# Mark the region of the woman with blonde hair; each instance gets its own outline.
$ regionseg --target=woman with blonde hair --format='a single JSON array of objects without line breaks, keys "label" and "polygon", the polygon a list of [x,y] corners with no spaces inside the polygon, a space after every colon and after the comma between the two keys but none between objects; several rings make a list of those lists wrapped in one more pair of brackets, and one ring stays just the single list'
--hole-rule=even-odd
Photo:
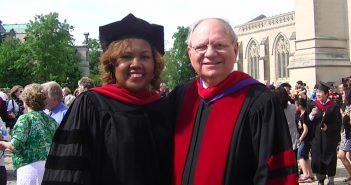
[{"label": "woman with blonde hair", "polygon": [[140,185],[160,185],[171,184],[172,144],[172,134],[171,127],[167,124],[164,103],[155,91],[159,89],[161,72],[164,64],[162,58],[164,51],[163,26],[151,24],[130,14],[119,21],[100,27],[100,40],[104,51],[100,59],[102,80],[104,84],[102,87],[93,88],[79,95],[71,106],[55,135],[47,162],[43,185],[56,184],[96,184],[105,185],[109,184]]},{"label": "woman with blonde hair", "polygon": [[13,129],[13,134],[10,142],[0,141],[0,148],[3,150],[7,148],[13,152],[12,160],[14,168],[17,169],[17,185],[40,185],[41,183],[44,172],[45,161],[47,157],[53,136],[56,129],[56,124],[55,120],[43,112],[45,107],[46,95],[40,84],[32,84],[25,87],[25,88],[20,96],[24,103],[24,107],[27,109],[28,113],[19,117]]}]

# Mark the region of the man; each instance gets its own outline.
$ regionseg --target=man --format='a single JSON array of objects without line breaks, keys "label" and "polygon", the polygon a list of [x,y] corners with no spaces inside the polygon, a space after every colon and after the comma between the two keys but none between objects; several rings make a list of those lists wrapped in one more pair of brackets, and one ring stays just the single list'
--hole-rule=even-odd
[{"label": "man", "polygon": [[82,77],[78,82],[78,89],[77,96],[83,92],[87,91],[89,89],[94,87],[94,83],[93,80],[87,77]]},{"label": "man", "polygon": [[174,175],[173,184],[180,185],[200,184],[205,185],[228,185],[237,184],[241,185],[286,184],[298,184],[296,160],[293,150],[286,119],[283,111],[277,101],[267,87],[252,78],[247,74],[237,71],[232,72],[238,52],[238,45],[236,36],[230,24],[221,19],[204,19],[196,23],[190,30],[188,37],[188,52],[192,66],[198,74],[198,79],[188,84],[180,86],[170,93],[169,100],[174,106],[171,112],[175,112],[177,116],[175,129],[174,164]]},{"label": "man", "polygon": [[42,85],[44,89],[47,93],[47,99],[45,108],[44,112],[49,115],[56,120],[57,124],[59,125],[61,122],[68,109],[62,102],[63,95],[61,86],[57,83],[53,81],[52,81],[42,84]]},{"label": "man", "polygon": [[335,102],[328,98],[328,93],[331,88],[329,85],[323,82],[320,82],[316,91],[317,99],[315,102],[316,103],[316,107],[312,109],[311,113],[310,118],[313,122],[315,126],[314,133],[314,137],[311,144],[312,147],[311,152],[312,171],[316,174],[318,180],[318,184],[324,185],[325,175],[328,175],[328,185],[334,185],[334,177],[336,173],[337,156],[336,155],[337,147],[340,140],[341,120],[340,112],[338,106]]}]

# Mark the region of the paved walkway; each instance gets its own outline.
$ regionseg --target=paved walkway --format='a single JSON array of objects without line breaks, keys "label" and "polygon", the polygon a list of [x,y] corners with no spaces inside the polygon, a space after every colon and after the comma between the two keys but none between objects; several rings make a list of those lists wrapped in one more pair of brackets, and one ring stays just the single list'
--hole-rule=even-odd
[{"label": "paved walkway", "polygon": [[[6,152],[5,156],[6,170],[7,168],[8,177],[8,181],[7,185],[15,185],[16,183],[15,177],[14,176],[14,172],[12,164],[11,155],[10,153]],[[336,176],[335,180],[335,184],[338,185],[344,185],[349,184],[351,185],[351,182],[347,183],[342,182],[342,181],[347,175],[347,173],[340,160],[338,160]],[[316,181],[312,183],[301,183],[299,184],[312,185],[317,185],[317,181]],[[325,185],[327,182],[326,180]]]}]

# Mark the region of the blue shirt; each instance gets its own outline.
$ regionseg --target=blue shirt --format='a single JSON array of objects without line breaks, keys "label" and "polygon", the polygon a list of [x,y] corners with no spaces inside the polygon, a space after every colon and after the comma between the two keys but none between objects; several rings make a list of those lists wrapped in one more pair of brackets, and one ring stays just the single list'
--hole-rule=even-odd
[{"label": "blue shirt", "polygon": [[61,122],[63,118],[66,113],[68,108],[61,102],[59,104],[50,111],[51,110],[45,109],[45,111],[44,112],[53,118],[54,118],[57,123],[58,126]]}]

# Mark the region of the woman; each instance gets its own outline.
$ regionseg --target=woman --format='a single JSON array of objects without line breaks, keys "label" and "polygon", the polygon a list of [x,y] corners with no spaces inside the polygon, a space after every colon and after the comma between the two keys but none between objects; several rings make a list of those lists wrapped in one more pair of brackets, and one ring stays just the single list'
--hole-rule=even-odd
[{"label": "woman", "polygon": [[79,95],[71,106],[54,137],[52,146],[48,157],[43,185],[54,184],[96,184],[103,185],[107,184],[142,185],[162,185],[171,184],[171,168],[172,134],[170,126],[166,124],[165,108],[160,100],[160,96],[154,91],[159,89],[160,75],[163,68],[163,61],[160,55],[164,54],[163,37],[163,26],[151,24],[130,14],[119,21],[100,27],[100,39],[104,51],[100,59],[101,78],[106,85],[88,90]]},{"label": "woman", "polygon": [[348,151],[350,154],[351,148],[351,125],[350,119],[351,119],[350,115],[351,107],[351,93],[350,89],[346,88],[348,89],[344,89],[342,97],[343,97],[344,106],[340,110],[340,112],[342,116],[342,123],[344,127],[344,131],[342,134],[342,141],[339,147],[338,156],[338,157],[342,162],[344,166],[348,173],[348,177],[347,177],[342,181],[347,182],[351,180],[351,165],[349,159],[347,159],[346,154]]},{"label": "woman", "polygon": [[32,84],[27,86],[26,86],[20,97],[24,103],[24,107],[27,109],[28,113],[19,117],[13,129],[13,135],[11,141],[12,142],[0,141],[0,147],[3,149],[7,148],[13,152],[13,156],[12,159],[14,168],[17,169],[17,185],[40,185],[41,183],[44,172],[45,161],[47,157],[53,136],[56,129],[56,121],[43,112],[45,107],[46,95],[40,84]]},{"label": "woman", "polygon": [[296,111],[299,113],[297,119],[298,125],[298,129],[300,132],[301,130],[299,139],[300,143],[299,148],[298,146],[297,158],[301,167],[303,173],[300,177],[299,179],[299,183],[313,182],[314,178],[313,173],[311,168],[311,164],[309,159],[309,155],[311,147],[311,140],[313,136],[312,130],[313,132],[312,124],[309,118],[309,113],[311,112],[307,110],[307,103],[306,99],[302,98],[299,98],[295,100]]},{"label": "woman", "polygon": [[19,85],[16,85],[12,87],[10,91],[10,99],[8,103],[7,110],[8,115],[9,119],[6,126],[11,128],[12,129],[18,118],[20,116],[25,112],[25,109],[23,105],[23,101],[19,98],[23,90],[23,87]]},{"label": "woman", "polygon": [[334,184],[334,177],[336,173],[336,168],[337,160],[336,151],[338,144],[340,140],[340,133],[341,125],[340,114],[338,106],[335,102],[331,101],[328,97],[328,92],[331,87],[327,84],[323,82],[320,82],[316,91],[317,98],[315,102],[316,106],[311,112],[310,117],[314,125],[314,136],[311,143],[312,170],[316,175],[319,184],[323,184],[327,174],[328,176],[328,184]]},{"label": "woman", "polygon": [[276,89],[275,94],[279,101],[281,105],[281,106],[284,110],[285,116],[286,116],[289,128],[289,130],[292,142],[292,147],[295,152],[296,155],[299,142],[299,135],[295,121],[295,119],[296,109],[294,104],[290,104],[289,101],[289,96],[287,92],[283,87],[278,87],[280,88]]}]

